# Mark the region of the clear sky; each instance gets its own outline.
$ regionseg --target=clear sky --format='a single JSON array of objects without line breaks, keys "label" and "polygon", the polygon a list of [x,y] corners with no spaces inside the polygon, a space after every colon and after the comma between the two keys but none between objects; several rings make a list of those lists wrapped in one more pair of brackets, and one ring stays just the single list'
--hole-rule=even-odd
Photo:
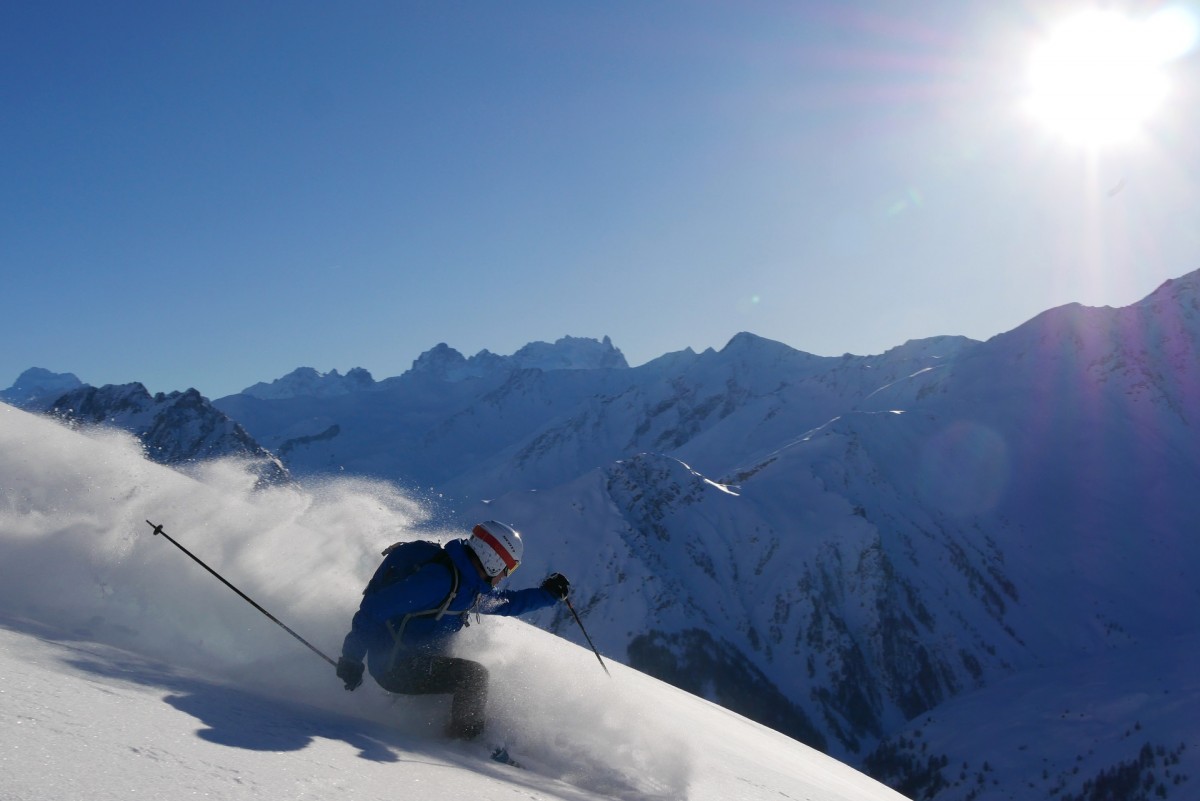
[{"label": "clear sky", "polygon": [[[1092,137],[1051,118],[1070,103],[1058,96],[1031,112],[1033,55],[1086,3],[1051,1],[614,2],[58,2],[0,3],[0,388],[31,365],[74,374],[92,385],[141,381],[153,392],[195,387],[213,399],[306,365],[323,371],[364,366],[378,379],[402,373],[421,352],[443,341],[463,352],[511,353],[528,341],[608,334],[635,366],[672,350],[719,347],[744,330],[820,355],[876,354],[912,338],[954,333],[985,340],[1061,303],[1127,306],[1169,279],[1200,268],[1200,61],[1194,47],[1195,4],[1107,3],[1135,20],[1171,23],[1173,52],[1158,65],[1163,95],[1122,137]],[[1104,98],[1103,109],[1125,109],[1121,98]]]}]

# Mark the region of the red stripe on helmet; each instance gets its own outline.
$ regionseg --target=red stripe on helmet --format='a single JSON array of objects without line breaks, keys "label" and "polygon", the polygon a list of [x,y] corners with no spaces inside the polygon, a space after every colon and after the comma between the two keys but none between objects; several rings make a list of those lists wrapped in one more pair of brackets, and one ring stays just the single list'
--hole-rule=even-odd
[{"label": "red stripe on helmet", "polygon": [[481,525],[476,525],[473,530],[474,536],[482,540],[490,546],[501,558],[509,571],[515,570],[519,563],[512,556],[507,550],[502,543],[497,540],[494,536]]}]

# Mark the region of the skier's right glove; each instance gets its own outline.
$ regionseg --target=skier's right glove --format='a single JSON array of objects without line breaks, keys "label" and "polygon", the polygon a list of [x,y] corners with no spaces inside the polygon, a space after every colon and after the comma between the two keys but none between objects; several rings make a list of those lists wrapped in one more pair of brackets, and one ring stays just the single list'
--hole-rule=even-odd
[{"label": "skier's right glove", "polygon": [[566,577],[559,573],[554,573],[547,578],[541,583],[540,588],[548,592],[557,600],[562,601],[566,599],[569,593],[570,584]]},{"label": "skier's right glove", "polygon": [[340,657],[336,667],[336,673],[339,679],[343,680],[346,691],[353,691],[362,684],[363,680],[364,665],[360,662],[350,660],[345,657]]}]

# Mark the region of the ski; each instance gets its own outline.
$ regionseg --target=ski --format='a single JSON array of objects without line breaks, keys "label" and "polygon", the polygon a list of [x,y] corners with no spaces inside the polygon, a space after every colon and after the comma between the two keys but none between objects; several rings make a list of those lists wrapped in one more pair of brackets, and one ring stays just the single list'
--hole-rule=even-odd
[{"label": "ski", "polygon": [[497,746],[491,753],[490,758],[494,761],[522,769],[522,765],[512,758],[508,751],[506,746]]}]

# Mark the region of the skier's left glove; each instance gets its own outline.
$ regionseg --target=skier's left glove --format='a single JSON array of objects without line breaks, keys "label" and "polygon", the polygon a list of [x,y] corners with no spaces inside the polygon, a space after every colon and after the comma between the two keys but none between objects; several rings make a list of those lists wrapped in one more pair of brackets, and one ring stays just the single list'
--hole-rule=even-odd
[{"label": "skier's left glove", "polygon": [[352,691],[362,684],[363,680],[364,665],[360,662],[353,661],[344,657],[340,657],[336,667],[336,673],[339,679],[343,680],[346,691]]},{"label": "skier's left glove", "polygon": [[547,578],[541,583],[540,588],[548,592],[557,600],[561,601],[566,599],[569,593],[570,585],[568,579],[560,573],[554,573]]}]

